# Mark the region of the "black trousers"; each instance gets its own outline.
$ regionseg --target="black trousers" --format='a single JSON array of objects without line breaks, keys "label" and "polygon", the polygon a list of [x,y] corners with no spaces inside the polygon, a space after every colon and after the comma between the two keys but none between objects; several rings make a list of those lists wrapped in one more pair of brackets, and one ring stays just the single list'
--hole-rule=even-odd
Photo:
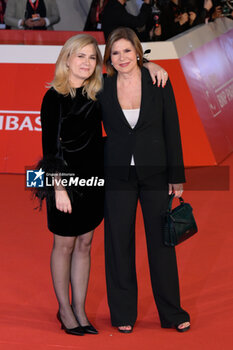
[{"label": "black trousers", "polygon": [[137,203],[139,198],[142,209],[146,235],[149,264],[152,287],[154,298],[157,306],[162,327],[171,327],[190,320],[188,313],[181,308],[180,303],[179,284],[175,249],[164,246],[162,239],[162,212],[166,210],[168,201],[168,187],[166,178],[166,174],[157,174],[151,177],[141,181],[138,180],[135,167],[130,167],[130,175],[127,181],[111,178],[106,178],[105,213],[105,255],[107,290],[108,301],[111,317],[112,326],[134,325],[137,317],[137,283],[135,263],[135,224]]}]

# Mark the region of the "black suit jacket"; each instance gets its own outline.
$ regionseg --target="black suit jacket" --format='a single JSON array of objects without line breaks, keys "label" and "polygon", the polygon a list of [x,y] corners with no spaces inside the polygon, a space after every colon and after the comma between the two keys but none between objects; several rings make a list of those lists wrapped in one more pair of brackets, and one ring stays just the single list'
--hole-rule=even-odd
[{"label": "black suit jacket", "polygon": [[107,137],[105,145],[105,165],[108,171],[116,177],[127,179],[128,177],[132,153],[134,156],[135,164],[139,178],[145,178],[156,173],[167,171],[168,183],[181,183],[185,181],[181,142],[180,135],[178,118],[175,100],[171,84],[169,80],[164,88],[153,85],[151,78],[147,69],[142,68],[142,95],[139,119],[134,129],[132,129],[124,115],[117,98],[117,73],[112,77],[106,77],[104,83],[104,87],[99,97],[102,107],[103,122]]},{"label": "black suit jacket", "polygon": [[142,4],[139,15],[135,16],[127,12],[124,5],[123,5],[116,0],[109,0],[109,1],[104,9],[102,17],[102,27],[106,41],[111,32],[115,29],[119,27],[127,27],[131,28],[135,30],[136,28],[144,26],[150,18],[151,14],[151,6],[147,4]]}]

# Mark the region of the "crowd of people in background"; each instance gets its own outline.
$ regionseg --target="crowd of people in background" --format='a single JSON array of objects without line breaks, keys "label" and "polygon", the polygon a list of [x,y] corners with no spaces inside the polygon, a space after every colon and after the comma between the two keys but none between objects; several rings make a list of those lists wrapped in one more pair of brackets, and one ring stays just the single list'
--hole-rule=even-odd
[{"label": "crowd of people in background", "polygon": [[146,0],[140,1],[134,0],[135,6],[137,6],[139,11],[137,17],[127,11],[126,6],[127,0],[93,0],[85,26],[85,30],[103,30],[106,39],[112,30],[120,26],[125,26],[130,27],[135,30],[138,36],[141,41],[157,41],[166,40],[191,28],[199,24],[203,24],[213,21],[217,18],[225,16],[233,19],[233,1],[215,0]]},{"label": "crowd of people in background", "polygon": [[[90,8],[83,31],[103,31],[106,40],[112,30],[120,26],[127,26],[135,30],[141,42],[150,41],[159,41],[166,40],[195,26],[213,21],[217,18],[225,16],[233,20],[233,1],[225,0],[125,0],[93,0],[90,4]],[[24,29],[49,30],[53,29],[53,24],[59,23],[60,15],[56,0],[0,0],[0,29]],[[130,9],[134,8],[134,14]]]}]

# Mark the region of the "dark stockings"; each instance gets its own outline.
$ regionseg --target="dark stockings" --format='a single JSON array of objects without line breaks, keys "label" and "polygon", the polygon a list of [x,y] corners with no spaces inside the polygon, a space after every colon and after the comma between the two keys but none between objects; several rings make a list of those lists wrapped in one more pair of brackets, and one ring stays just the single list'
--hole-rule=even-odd
[{"label": "dark stockings", "polygon": [[75,314],[79,321],[80,325],[85,326],[89,324],[85,311],[85,303],[86,297],[89,278],[90,266],[90,252],[92,239],[93,235],[93,231],[88,233],[77,238],[74,251],[72,256],[71,271],[71,276],[72,298],[72,306]]},{"label": "dark stockings", "polygon": [[[93,230],[83,235],[76,237],[67,237],[59,236],[54,234],[54,243],[51,258],[51,271],[55,293],[58,301],[60,314],[62,320],[67,328],[74,328],[79,325],[75,317],[76,316],[82,326],[89,325],[85,312],[85,302],[89,277],[90,265],[90,251],[93,234]],[[71,282],[72,303],[73,311],[70,305],[71,304],[69,296],[69,286]]]}]

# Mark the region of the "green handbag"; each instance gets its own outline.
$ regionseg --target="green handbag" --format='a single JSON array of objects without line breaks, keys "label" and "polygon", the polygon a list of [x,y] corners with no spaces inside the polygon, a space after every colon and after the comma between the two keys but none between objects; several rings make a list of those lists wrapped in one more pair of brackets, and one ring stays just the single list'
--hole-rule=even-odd
[{"label": "green handbag", "polygon": [[168,208],[164,216],[163,229],[163,239],[166,246],[172,247],[182,242],[198,232],[197,226],[193,214],[193,209],[189,203],[185,203],[182,197],[179,198],[181,204],[172,210],[172,202],[175,194],[171,194],[169,200]]}]

